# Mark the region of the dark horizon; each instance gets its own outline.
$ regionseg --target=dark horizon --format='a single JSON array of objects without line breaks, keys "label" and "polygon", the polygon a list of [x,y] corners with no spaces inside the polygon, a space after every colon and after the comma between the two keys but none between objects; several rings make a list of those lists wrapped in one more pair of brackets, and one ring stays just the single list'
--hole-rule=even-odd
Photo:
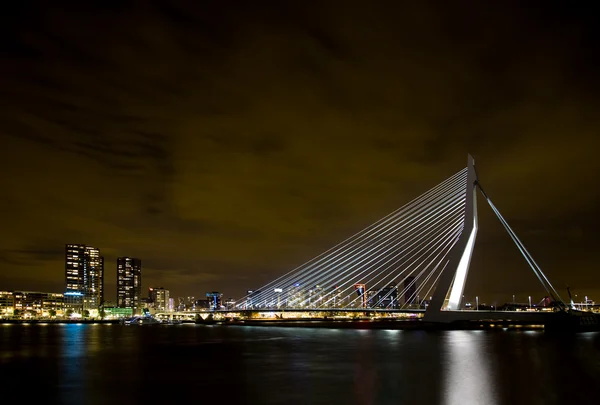
[{"label": "dark horizon", "polygon": [[[566,284],[576,294],[600,301],[600,285],[596,261],[599,192],[596,183],[600,96],[597,5],[549,1],[491,4],[468,1],[457,4],[413,4],[344,2],[344,6],[314,2],[242,3],[208,2],[201,7],[182,0],[159,6],[138,2],[76,5],[24,2],[7,6],[1,18],[0,71],[2,197],[0,220],[5,231],[0,244],[0,289],[64,292],[64,245],[73,242],[97,247],[105,259],[105,298],[114,302],[117,256],[141,258],[144,292],[151,286],[164,286],[175,296],[202,296],[212,290],[236,299],[303,263],[414,198],[466,166],[467,153],[473,154],[483,187],[566,301]],[[547,295],[481,197],[479,201],[480,228],[464,296],[501,302],[520,297]]]}]

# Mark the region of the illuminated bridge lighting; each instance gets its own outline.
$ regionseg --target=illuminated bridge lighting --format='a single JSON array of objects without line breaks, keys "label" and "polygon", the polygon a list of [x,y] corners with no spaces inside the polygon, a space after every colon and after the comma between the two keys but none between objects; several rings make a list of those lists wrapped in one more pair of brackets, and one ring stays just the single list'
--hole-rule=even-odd
[{"label": "illuminated bridge lighting", "polygon": [[424,320],[449,322],[460,307],[478,229],[476,191],[480,190],[541,283],[555,302],[562,303],[559,295],[484,191],[477,177],[473,158],[469,155],[468,166],[408,203],[326,251],[258,289],[249,291],[247,295],[233,304],[237,310],[254,310],[263,315],[270,311],[280,317],[293,311],[330,311],[329,316],[338,316],[348,310],[420,311],[425,313]]}]

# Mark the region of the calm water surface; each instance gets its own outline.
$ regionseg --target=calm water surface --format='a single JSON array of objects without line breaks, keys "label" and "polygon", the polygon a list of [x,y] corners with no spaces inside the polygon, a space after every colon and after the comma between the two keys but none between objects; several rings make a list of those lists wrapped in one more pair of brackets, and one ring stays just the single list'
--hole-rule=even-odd
[{"label": "calm water surface", "polygon": [[222,404],[493,404],[600,404],[600,334],[590,333],[569,337],[549,337],[540,332],[503,332],[463,331],[435,332],[372,330],[350,330],[186,325],[166,326],[72,325],[0,325],[0,396],[4,403],[29,403],[36,400],[46,404],[94,404],[209,403],[217,400]]}]

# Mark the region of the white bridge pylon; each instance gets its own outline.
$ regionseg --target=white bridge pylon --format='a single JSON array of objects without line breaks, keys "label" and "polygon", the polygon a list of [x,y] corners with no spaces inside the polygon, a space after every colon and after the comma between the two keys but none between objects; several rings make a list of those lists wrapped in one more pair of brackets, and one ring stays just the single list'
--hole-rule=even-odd
[{"label": "white bridge pylon", "polygon": [[440,278],[426,311],[425,320],[432,321],[441,321],[444,317],[442,311],[451,310],[459,310],[474,248],[478,228],[477,203],[475,189],[478,181],[473,157],[468,154],[468,160],[465,201],[466,203],[464,228],[456,243],[449,255],[449,261]]},{"label": "white bridge pylon", "polygon": [[452,313],[461,308],[461,302],[478,229],[476,191],[478,187],[548,293],[558,302],[558,294],[485,193],[478,181],[473,158],[469,154],[467,167],[390,214],[280,277],[255,290],[236,302],[236,309],[268,310],[287,309],[320,310],[369,308],[426,310],[424,320],[440,322],[451,321]]}]

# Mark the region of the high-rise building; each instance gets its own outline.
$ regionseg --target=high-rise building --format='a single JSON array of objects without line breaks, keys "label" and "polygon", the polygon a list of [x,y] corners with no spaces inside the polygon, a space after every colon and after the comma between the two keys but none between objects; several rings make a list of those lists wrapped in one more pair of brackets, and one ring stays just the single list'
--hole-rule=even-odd
[{"label": "high-rise building", "polygon": [[415,304],[417,300],[416,293],[417,286],[416,285],[416,281],[414,276],[408,276],[404,281],[404,292],[405,290],[404,299],[406,306]]},{"label": "high-rise building", "polygon": [[122,308],[132,308],[134,314],[138,314],[141,309],[140,305],[142,281],[142,267],[140,259],[128,257],[119,257],[117,260],[117,307]]},{"label": "high-rise building", "polygon": [[65,306],[73,311],[80,312],[83,310],[96,311],[102,303],[104,299],[104,259],[100,254],[99,249],[81,244],[67,244],[65,247]]},{"label": "high-rise building", "polygon": [[86,245],[85,254],[86,259],[84,262],[84,310],[97,310],[102,305],[104,298],[104,258],[100,254],[99,249],[87,246]]},{"label": "high-rise building", "polygon": [[162,287],[149,287],[149,298],[151,301],[154,309],[162,311],[169,311],[169,290]]},{"label": "high-rise building", "polygon": [[84,288],[83,265],[85,254],[85,245],[77,244],[67,244],[65,248],[65,291],[68,293],[77,293],[83,296]]}]

